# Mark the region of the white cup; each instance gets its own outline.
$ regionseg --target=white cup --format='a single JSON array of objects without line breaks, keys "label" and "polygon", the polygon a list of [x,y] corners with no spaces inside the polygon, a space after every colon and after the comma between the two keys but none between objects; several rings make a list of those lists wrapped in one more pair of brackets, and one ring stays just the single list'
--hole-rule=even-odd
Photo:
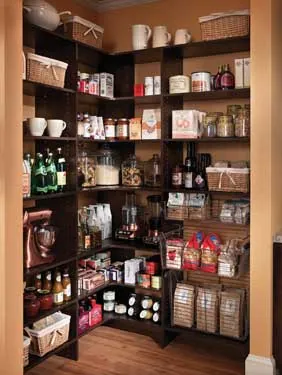
[{"label": "white cup", "polygon": [[52,119],[53,120],[48,120],[47,123],[48,133],[50,137],[61,137],[63,131],[66,127],[66,123],[62,120]]},{"label": "white cup", "polygon": [[33,136],[42,136],[47,126],[47,122],[45,118],[29,118],[28,121],[28,125],[30,133]]},{"label": "white cup", "polygon": [[153,48],[162,47],[167,46],[171,40],[171,35],[172,34],[168,33],[167,28],[166,26],[155,26],[153,30]]},{"label": "white cup", "polygon": [[139,24],[141,25],[133,25],[132,28],[132,40],[133,50],[140,50],[148,48],[148,42],[151,38],[152,32],[149,26],[147,25],[143,25]]},{"label": "white cup", "polygon": [[174,43],[175,45],[186,44],[190,42],[192,38],[191,35],[191,33],[186,29],[178,29],[175,34]]}]

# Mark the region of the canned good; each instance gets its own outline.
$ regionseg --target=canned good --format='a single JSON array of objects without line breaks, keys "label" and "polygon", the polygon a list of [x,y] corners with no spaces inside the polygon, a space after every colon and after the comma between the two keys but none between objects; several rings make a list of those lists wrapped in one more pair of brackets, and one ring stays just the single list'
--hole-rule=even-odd
[{"label": "canned good", "polygon": [[221,116],[219,117],[219,121],[217,125],[217,136],[220,137],[234,137],[234,128],[233,117],[230,115],[226,115],[228,116]]},{"label": "canned good", "polygon": [[89,94],[95,95],[99,95],[100,93],[100,75],[98,74],[91,74],[89,77]]},{"label": "canned good", "polygon": [[103,307],[104,311],[109,312],[110,312],[114,311],[115,307],[115,302],[113,301],[105,301]]},{"label": "canned good", "polygon": [[131,293],[133,294],[130,294],[128,302],[128,305],[132,307],[133,306],[138,304],[138,298],[136,294],[135,293]]},{"label": "canned good", "polygon": [[154,81],[153,77],[145,77],[145,96],[154,95]]},{"label": "canned good", "polygon": [[156,312],[160,310],[160,301],[155,301],[153,305],[153,311]]},{"label": "canned good", "polygon": [[162,280],[160,276],[152,276],[151,279],[151,286],[153,289],[157,289],[157,290],[161,289],[162,285]]},{"label": "canned good", "polygon": [[169,93],[172,94],[181,93],[185,93],[190,92],[190,76],[180,75],[176,75],[178,76],[173,76],[169,78]]},{"label": "canned good", "polygon": [[192,80],[192,92],[198,92],[211,91],[211,73],[209,72],[194,72],[191,74]]},{"label": "canned good", "polygon": [[161,93],[161,77],[159,76],[154,76],[154,95],[160,95]]},{"label": "canned good", "polygon": [[88,93],[89,91],[89,74],[87,73],[80,73],[80,82],[79,86],[80,92],[84,93]]},{"label": "canned good", "polygon": [[115,308],[114,310],[116,314],[121,315],[126,314],[127,310],[127,309],[126,305],[122,304],[117,304],[116,303]]},{"label": "canned good", "polygon": [[142,273],[138,273],[137,276],[137,282],[140,287],[146,288],[150,288],[151,286],[151,276],[148,274]]}]

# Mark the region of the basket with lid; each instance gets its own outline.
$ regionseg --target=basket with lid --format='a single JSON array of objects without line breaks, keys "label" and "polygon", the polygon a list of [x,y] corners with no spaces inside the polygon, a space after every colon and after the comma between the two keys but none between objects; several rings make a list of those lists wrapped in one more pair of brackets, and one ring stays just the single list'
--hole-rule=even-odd
[{"label": "basket with lid", "polygon": [[250,172],[249,168],[225,168],[207,167],[206,170],[208,182],[208,186],[210,191],[236,192],[249,193]]},{"label": "basket with lid", "polygon": [[94,23],[80,17],[76,16],[63,16],[62,19],[64,31],[65,34],[73,39],[97,48],[102,48],[102,41],[103,37],[104,29]]}]

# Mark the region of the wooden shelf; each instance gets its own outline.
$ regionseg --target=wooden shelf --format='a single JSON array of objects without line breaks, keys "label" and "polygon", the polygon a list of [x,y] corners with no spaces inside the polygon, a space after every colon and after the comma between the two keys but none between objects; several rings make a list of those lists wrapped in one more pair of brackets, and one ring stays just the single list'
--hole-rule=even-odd
[{"label": "wooden shelf", "polygon": [[66,136],[60,137],[40,136],[38,136],[24,135],[23,139],[25,140],[23,141],[60,141],[65,142],[76,141],[76,137],[70,137]]},{"label": "wooden shelf", "polygon": [[[48,270],[54,269],[54,268],[63,266],[77,260],[77,255],[69,254],[61,252],[65,255],[57,256],[54,262],[41,265],[27,269],[24,270],[24,274],[28,277],[34,275],[39,274]],[[54,254],[58,253],[55,249]]]},{"label": "wooden shelf", "polygon": [[113,144],[128,143],[146,143],[148,142],[161,143],[161,141],[160,139],[136,140],[132,140],[128,139],[124,140],[118,140],[118,139],[113,141],[107,140],[99,140],[88,138],[84,138],[78,137],[77,140],[78,142],[83,143],[100,143],[98,144],[105,143]]},{"label": "wooden shelf", "polygon": [[49,92],[55,92],[67,94],[75,94],[75,91],[71,89],[67,88],[62,88],[41,83],[25,80],[23,80],[23,94],[29,96],[43,96],[48,95]]},{"label": "wooden shelf", "polygon": [[96,104],[100,101],[101,102],[114,102],[115,100],[114,98],[110,98],[97,95],[94,95],[86,93],[77,92],[77,96],[78,100],[80,103],[91,104]]},{"label": "wooden shelf", "polygon": [[77,299],[75,298],[70,301],[66,302],[59,306],[54,306],[49,310],[45,311],[41,311],[37,316],[32,318],[28,318],[24,319],[24,326],[28,326],[54,313],[62,310],[77,303]]},{"label": "wooden shelf", "polygon": [[90,188],[83,188],[78,191],[81,192],[89,192],[108,191],[125,191],[123,192],[132,191],[150,191],[161,192],[162,189],[160,188],[147,187],[143,186],[139,187],[129,187],[117,185],[113,186],[98,186]]},{"label": "wooden shelf", "polygon": [[226,143],[230,142],[241,143],[250,143],[250,137],[216,137],[212,138],[208,138],[188,139],[164,139],[164,142],[170,143],[175,142],[183,143],[181,142],[188,143],[222,143],[220,142]]},{"label": "wooden shelf", "polygon": [[215,91],[197,92],[193,92],[178,94],[165,94],[164,97],[168,99],[171,98],[181,98],[185,101],[205,101],[216,100],[239,99],[246,99],[250,98],[250,89],[248,88],[242,88],[244,89],[224,90]]},{"label": "wooden shelf", "polygon": [[137,104],[159,104],[161,103],[162,95],[150,95],[146,96],[140,96],[122,97],[117,97],[116,96],[115,101],[119,102],[128,101],[134,101],[136,105]]},{"label": "wooden shelf", "polygon": [[23,198],[24,201],[30,201],[34,200],[36,201],[43,200],[56,199],[63,198],[71,196],[75,196],[76,195],[76,191],[68,191],[70,192],[65,192],[53,194],[35,195],[27,198]]}]

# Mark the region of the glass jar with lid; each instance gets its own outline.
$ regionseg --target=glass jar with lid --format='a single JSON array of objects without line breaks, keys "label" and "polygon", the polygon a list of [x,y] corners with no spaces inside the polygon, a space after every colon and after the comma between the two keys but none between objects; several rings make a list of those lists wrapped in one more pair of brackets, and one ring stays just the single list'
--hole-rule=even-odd
[{"label": "glass jar with lid", "polygon": [[161,163],[160,158],[158,154],[153,154],[153,155],[152,159],[151,159],[145,163],[145,176],[144,180],[146,186],[153,187],[160,187],[161,185]]},{"label": "glass jar with lid", "polygon": [[216,137],[217,133],[217,128],[218,116],[213,114],[207,114],[207,115],[204,120],[203,127],[203,137],[208,137],[208,138],[212,137]]},{"label": "glass jar with lid", "polygon": [[238,137],[249,137],[250,135],[250,114],[249,110],[245,109],[241,109],[238,113],[235,120],[235,136]]},{"label": "glass jar with lid", "polygon": [[96,155],[97,160],[96,173],[96,183],[100,186],[104,186],[119,185],[120,161],[119,155],[111,150],[108,145],[104,145],[104,147],[99,150]]},{"label": "glass jar with lid", "polygon": [[135,155],[130,155],[122,164],[122,185],[127,186],[142,186],[144,182],[144,163],[138,160]]},{"label": "glass jar with lid", "polygon": [[78,186],[81,187],[86,188],[95,187],[96,185],[96,159],[94,155],[94,154],[87,152],[82,152],[79,156],[77,160],[77,172]]},{"label": "glass jar with lid", "polygon": [[112,118],[106,118],[105,120],[104,118],[104,122],[105,134],[106,140],[110,141],[114,141],[115,140],[116,130],[116,120]]},{"label": "glass jar with lid", "polygon": [[230,115],[219,116],[219,121],[217,125],[217,136],[220,137],[234,137],[234,126],[233,117]]},{"label": "glass jar with lid", "polygon": [[242,108],[241,105],[233,104],[232,105],[228,105],[227,108],[227,115],[231,115],[233,118],[233,120],[234,122],[237,115],[239,110]]},{"label": "glass jar with lid", "polygon": [[124,140],[128,139],[129,135],[129,120],[126,118],[120,118],[122,119],[118,119],[116,129],[116,138],[119,140]]}]

